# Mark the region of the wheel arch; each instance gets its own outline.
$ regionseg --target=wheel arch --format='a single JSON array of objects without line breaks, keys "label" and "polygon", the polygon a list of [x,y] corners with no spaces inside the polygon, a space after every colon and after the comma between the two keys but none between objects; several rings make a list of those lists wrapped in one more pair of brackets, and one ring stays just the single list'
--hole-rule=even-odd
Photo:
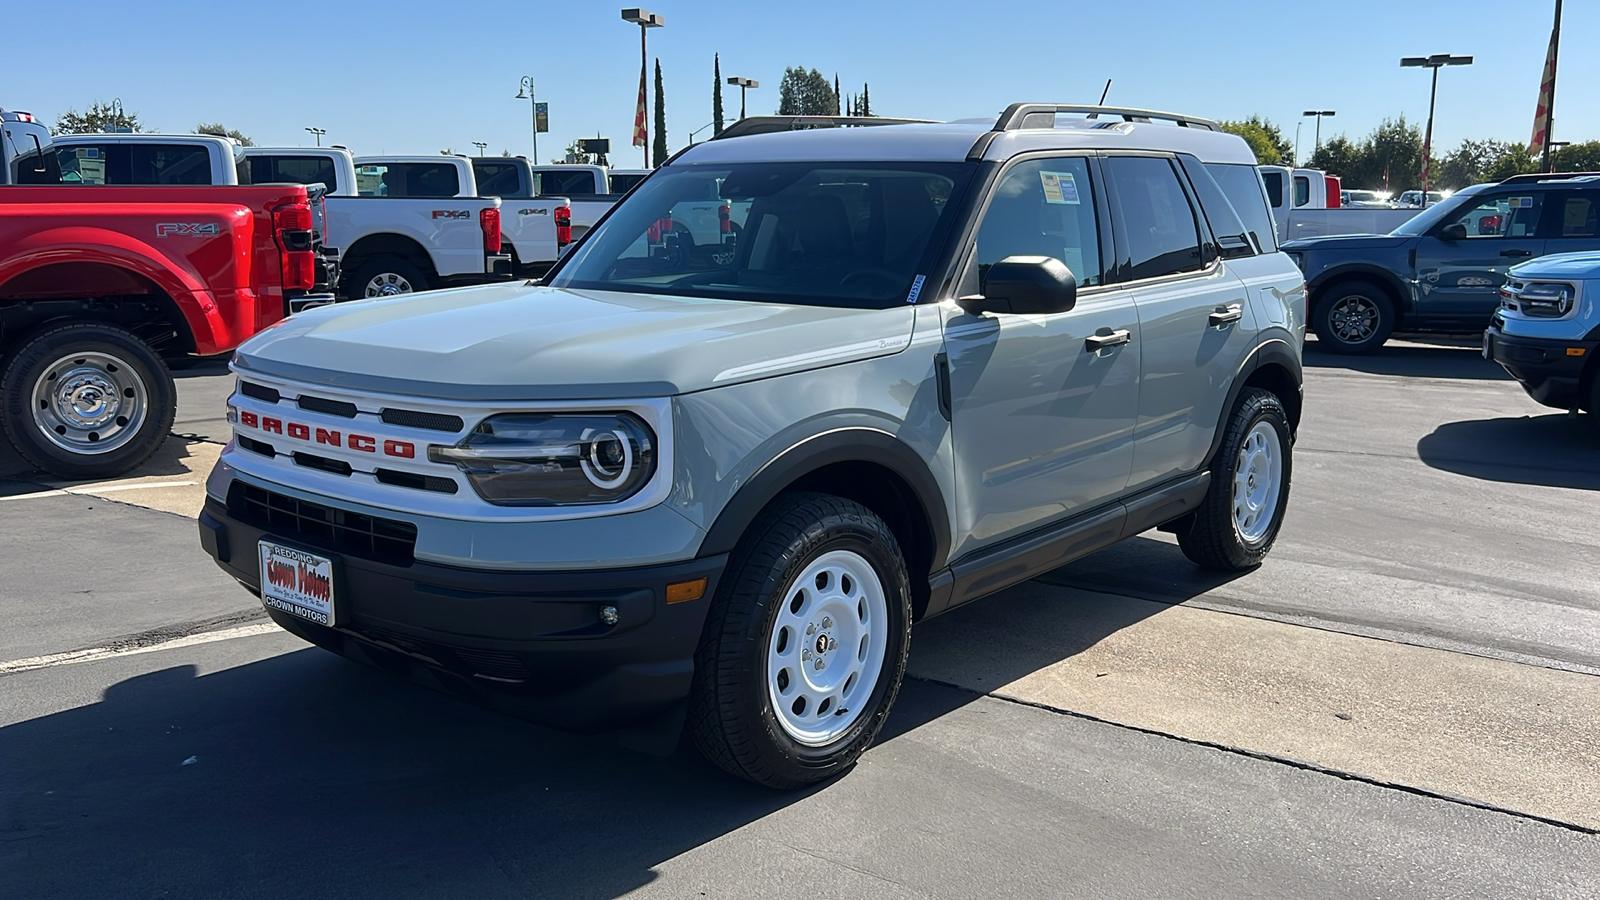
[{"label": "wheel arch", "polygon": [[431,255],[420,241],[408,235],[388,232],[365,235],[341,253],[341,266],[344,271],[354,273],[367,261],[375,257],[389,255],[399,256],[417,267],[431,278],[438,278],[437,271]]},{"label": "wheel arch", "polygon": [[798,490],[833,494],[861,503],[885,521],[901,543],[911,575],[914,611],[919,619],[929,605],[929,575],[946,561],[951,541],[947,508],[942,491],[929,466],[915,450],[887,432],[872,428],[852,427],[829,431],[800,442],[767,463],[738,490],[720,512],[702,543],[700,556],[731,552],[757,515],[783,493]]},{"label": "wheel arch", "polygon": [[1224,440],[1228,420],[1243,390],[1252,387],[1264,389],[1278,397],[1283,404],[1289,419],[1291,436],[1297,433],[1303,410],[1303,367],[1299,357],[1288,342],[1280,338],[1274,338],[1259,345],[1246,360],[1233,380],[1206,457],[1209,468]]},{"label": "wheel arch", "polygon": [[1372,264],[1362,263],[1353,263],[1332,268],[1318,274],[1308,286],[1310,302],[1308,312],[1314,322],[1316,308],[1326,300],[1328,291],[1337,285],[1353,281],[1368,281],[1376,284],[1388,293],[1397,314],[1403,317],[1411,311],[1410,294],[1403,282],[1392,270]]},{"label": "wheel arch", "polygon": [[[215,322],[184,284],[156,278],[147,270],[94,256],[53,258],[26,268],[9,269],[0,283],[0,347],[9,345],[25,335],[64,321],[93,321],[123,327],[157,350],[193,353],[202,345],[217,346],[227,337],[226,323]],[[174,297],[174,290],[188,302],[181,303]]]}]

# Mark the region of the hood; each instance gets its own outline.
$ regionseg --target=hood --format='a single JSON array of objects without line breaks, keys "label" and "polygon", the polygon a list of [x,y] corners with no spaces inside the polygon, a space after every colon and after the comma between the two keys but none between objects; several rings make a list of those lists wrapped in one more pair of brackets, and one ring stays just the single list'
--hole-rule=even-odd
[{"label": "hood", "polygon": [[1557,278],[1579,280],[1600,277],[1600,252],[1584,251],[1549,255],[1518,264],[1510,268],[1509,273],[1512,278]]},{"label": "hood", "polygon": [[1389,249],[1401,247],[1414,238],[1410,236],[1370,235],[1332,235],[1288,241],[1280,245],[1281,250],[1302,252],[1320,249],[1352,250],[1361,249]]},{"label": "hood", "polygon": [[914,313],[910,306],[881,310],[845,309],[630,293],[568,290],[515,283],[422,293],[412,296],[338,304],[301,312],[249,340],[235,354],[238,369],[331,387],[452,400],[509,400],[618,399],[665,396],[894,353],[909,345]]}]

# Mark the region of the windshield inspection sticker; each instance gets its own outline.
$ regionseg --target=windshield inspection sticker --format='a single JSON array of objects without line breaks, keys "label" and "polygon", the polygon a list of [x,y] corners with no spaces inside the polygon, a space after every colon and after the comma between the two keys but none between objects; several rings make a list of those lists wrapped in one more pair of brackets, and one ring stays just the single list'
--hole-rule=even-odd
[{"label": "windshield inspection sticker", "polygon": [[1081,204],[1073,173],[1063,172],[1041,171],[1040,176],[1045,198],[1047,203],[1076,205]]},{"label": "windshield inspection sticker", "polygon": [[925,281],[925,276],[920,274],[915,277],[914,282],[907,297],[906,301],[909,305],[916,303],[919,297]]}]

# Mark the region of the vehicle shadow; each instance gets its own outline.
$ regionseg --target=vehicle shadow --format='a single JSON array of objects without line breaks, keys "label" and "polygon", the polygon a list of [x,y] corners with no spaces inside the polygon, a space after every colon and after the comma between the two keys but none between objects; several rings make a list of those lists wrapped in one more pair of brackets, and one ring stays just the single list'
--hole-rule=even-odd
[{"label": "vehicle shadow", "polygon": [[1417,442],[1418,457],[1429,467],[1491,481],[1600,491],[1600,428],[1587,416],[1574,420],[1560,413],[1545,416],[1458,421],[1443,424]]},{"label": "vehicle shadow", "polygon": [[1478,380],[1511,380],[1509,376],[1501,366],[1482,357],[1481,350],[1475,342],[1451,339],[1413,339],[1427,343],[1408,342],[1388,344],[1370,355],[1360,356],[1342,355],[1321,349],[1314,338],[1309,338],[1305,344],[1304,365],[1308,368],[1339,369],[1370,374],[1409,377]]},{"label": "vehicle shadow", "polygon": [[[0,869],[18,896],[533,896],[612,899],[649,884],[661,864],[795,805],[802,816],[859,802],[852,773],[810,790],[784,794],[736,781],[700,759],[686,738],[668,758],[623,751],[610,737],[567,735],[501,716],[311,648],[200,675],[188,664],[116,682],[97,703],[0,727]],[[918,626],[913,644],[913,668],[950,668],[962,648],[986,645],[1006,681],[1066,658],[1166,607],[1142,601],[1100,603],[1035,581]],[[907,682],[878,744],[887,745],[979,699],[983,693],[912,678]],[[1171,554],[1157,547],[1144,550],[1147,563],[1171,564]],[[852,828],[877,828],[870,820],[853,820]]]}]

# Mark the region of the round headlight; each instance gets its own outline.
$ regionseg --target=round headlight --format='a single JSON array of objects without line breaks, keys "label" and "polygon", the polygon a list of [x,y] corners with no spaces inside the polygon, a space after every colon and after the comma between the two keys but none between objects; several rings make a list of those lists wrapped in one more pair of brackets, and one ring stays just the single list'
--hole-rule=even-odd
[{"label": "round headlight", "polygon": [[588,448],[586,457],[580,464],[583,472],[596,487],[614,489],[628,478],[633,465],[632,444],[626,436],[616,431],[597,434],[587,430],[583,436]]},{"label": "round headlight", "polygon": [[483,422],[457,446],[431,446],[427,452],[431,461],[457,465],[482,498],[498,505],[527,506],[553,506],[615,503],[634,495],[650,481],[656,466],[655,436],[647,424],[631,413],[568,414],[564,413],[519,413],[493,416]]}]

